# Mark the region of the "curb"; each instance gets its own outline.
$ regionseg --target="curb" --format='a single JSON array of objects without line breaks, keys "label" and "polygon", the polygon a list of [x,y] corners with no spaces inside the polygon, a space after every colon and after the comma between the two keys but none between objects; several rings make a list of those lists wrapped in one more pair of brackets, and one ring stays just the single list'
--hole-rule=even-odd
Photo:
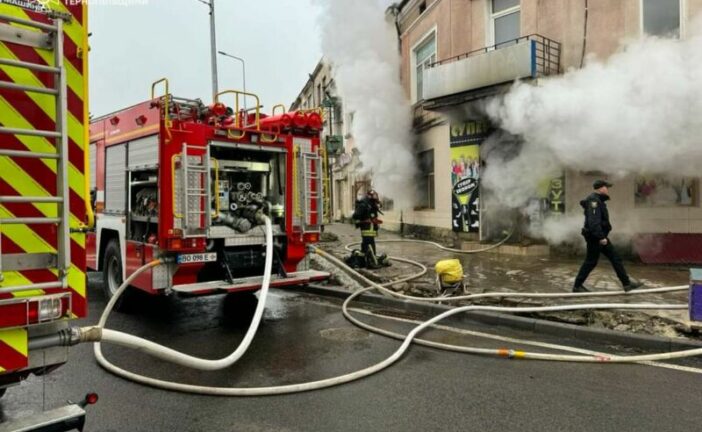
[{"label": "curb", "polygon": [[[662,352],[669,352],[702,348],[702,341],[683,340],[658,336],[637,334],[599,328],[588,327],[493,312],[475,311],[462,314],[452,319],[463,321],[475,321],[485,324],[498,325],[520,330],[526,330],[531,332],[578,339],[584,341],[620,345]],[[388,297],[376,294],[363,294],[358,301],[363,303],[389,307],[403,311],[433,316],[451,309],[449,306],[432,303],[420,303]],[[309,285],[290,287],[286,289],[291,291],[341,299],[345,299],[352,293],[342,289]]]}]

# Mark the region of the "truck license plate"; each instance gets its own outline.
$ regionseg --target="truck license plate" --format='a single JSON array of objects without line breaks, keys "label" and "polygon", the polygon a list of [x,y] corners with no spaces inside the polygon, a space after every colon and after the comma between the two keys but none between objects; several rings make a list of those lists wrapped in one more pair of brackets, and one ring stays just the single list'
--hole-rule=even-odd
[{"label": "truck license plate", "polygon": [[213,262],[217,261],[217,253],[204,253],[200,254],[184,254],[178,255],[177,260],[178,264],[203,263],[208,262]]}]

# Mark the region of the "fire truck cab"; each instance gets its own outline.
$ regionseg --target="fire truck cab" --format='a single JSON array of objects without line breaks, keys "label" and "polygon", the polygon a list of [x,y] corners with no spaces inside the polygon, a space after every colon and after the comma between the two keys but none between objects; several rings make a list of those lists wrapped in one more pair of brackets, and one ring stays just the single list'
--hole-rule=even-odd
[{"label": "fire truck cab", "polygon": [[[93,120],[90,127],[91,190],[96,216],[95,232],[87,237],[87,264],[90,269],[103,271],[106,294],[110,297],[123,281],[141,266],[157,258],[171,257],[173,262],[147,271],[133,281],[133,287],[151,294],[199,295],[220,292],[256,291],[260,288],[263,278],[265,251],[264,214],[272,220],[275,252],[272,286],[298,285],[327,278],[328,273],[296,270],[306,255],[307,244],[319,241],[323,218],[323,180],[326,164],[319,136],[322,125],[321,114],[314,112],[279,113],[268,117],[260,112],[258,99],[255,95],[234,91],[221,92],[213,104],[205,105],[202,101],[175,97],[168,92],[168,81],[164,79],[153,84],[151,100]],[[254,109],[241,108],[241,101],[255,101]],[[157,98],[154,92],[161,85],[165,85],[165,95]],[[233,101],[233,108],[223,104],[225,97]]]}]

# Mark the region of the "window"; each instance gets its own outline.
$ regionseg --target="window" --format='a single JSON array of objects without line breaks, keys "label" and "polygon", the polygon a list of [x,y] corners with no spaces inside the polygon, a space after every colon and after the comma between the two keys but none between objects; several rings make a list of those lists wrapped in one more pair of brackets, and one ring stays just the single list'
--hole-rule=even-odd
[{"label": "window", "polygon": [[491,0],[491,26],[494,44],[504,46],[511,41],[515,40],[521,36],[520,21],[520,0]]},{"label": "window", "polygon": [[427,7],[426,0],[419,5],[419,11],[420,15],[424,13],[426,11]]},{"label": "window", "polygon": [[345,132],[344,134],[347,139],[352,137],[353,135],[354,117],[355,113],[354,112],[350,112],[346,114],[346,119],[344,123],[344,128]]},{"label": "window", "polygon": [[429,150],[419,153],[419,166],[420,170],[419,189],[419,208],[428,209],[435,209],[434,176],[434,150]]},{"label": "window", "polygon": [[386,197],[381,197],[382,210],[385,211],[393,211],[394,209],[394,200],[391,199]]},{"label": "window", "polygon": [[681,8],[681,0],[642,0],[643,32],[649,35],[680,38]]},{"label": "window", "polygon": [[436,62],[437,55],[436,44],[436,32],[434,32],[424,40],[418,47],[414,49],[415,66],[416,96],[417,101],[423,100],[423,72],[432,64]]},{"label": "window", "polygon": [[[332,114],[333,118],[333,122],[335,126],[339,124],[343,124],[344,120],[344,116],[343,107],[342,103],[337,101],[333,108]],[[342,131],[337,131],[337,135],[338,133]]]}]

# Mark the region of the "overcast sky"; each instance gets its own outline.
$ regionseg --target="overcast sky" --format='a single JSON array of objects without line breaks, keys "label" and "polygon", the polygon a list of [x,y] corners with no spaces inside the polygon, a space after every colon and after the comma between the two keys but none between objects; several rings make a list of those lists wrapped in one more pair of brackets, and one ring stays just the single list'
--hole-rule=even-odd
[{"label": "overcast sky", "polygon": [[[90,7],[91,51],[90,74],[90,89],[91,115],[102,115],[147,100],[150,96],[151,83],[162,77],[168,77],[173,95],[191,98],[200,98],[208,104],[211,92],[209,25],[208,7],[197,0],[143,0],[146,5],[112,6],[97,4]],[[313,0],[215,0],[217,21],[217,48],[246,59],[247,90],[259,94],[267,112],[277,103],[284,103],[287,107],[296,97],[321,56],[316,9],[312,4]],[[240,89],[242,85],[241,63],[218,55],[220,89]]]}]

